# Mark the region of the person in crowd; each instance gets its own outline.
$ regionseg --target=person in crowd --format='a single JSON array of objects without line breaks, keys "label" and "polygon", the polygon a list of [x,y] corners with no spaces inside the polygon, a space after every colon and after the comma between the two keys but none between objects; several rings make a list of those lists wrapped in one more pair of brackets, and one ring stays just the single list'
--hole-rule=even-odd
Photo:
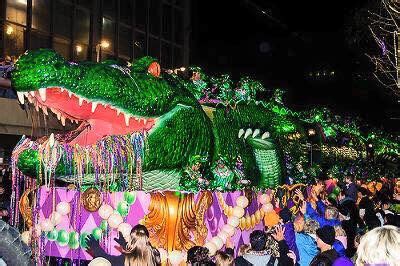
[{"label": "person in crowd", "polygon": [[284,239],[284,231],[285,229],[281,226],[277,226],[275,233],[271,235],[278,242],[279,248],[279,256],[278,258],[271,255],[266,249],[266,245],[268,236],[264,231],[258,230],[253,231],[250,235],[250,243],[251,249],[245,254],[236,258],[235,263],[236,266],[248,266],[252,265],[256,266],[275,265],[294,265],[294,261],[288,256],[289,250],[287,245]]},{"label": "person in crowd", "polygon": [[344,180],[345,182],[345,196],[352,199],[355,202],[357,202],[358,192],[357,185],[356,187],[354,175],[349,174],[351,175],[347,175]]},{"label": "person in crowd", "polygon": [[289,249],[293,251],[298,259],[299,259],[299,252],[296,244],[296,240],[294,226],[292,220],[292,214],[289,208],[285,207],[279,212],[280,222],[283,226],[285,230],[284,231],[284,237]]},{"label": "person in crowd", "polygon": [[[306,219],[312,219],[318,222],[320,227],[327,225],[336,226],[341,224],[338,218],[338,211],[336,207],[330,206],[327,207],[318,197],[320,190],[313,189],[312,195],[309,202],[307,200],[305,213],[303,213]],[[301,201],[305,202],[304,196],[300,190],[294,191]],[[315,206],[311,201],[316,201]],[[301,208],[303,212],[305,208]]]},{"label": "person in crowd", "polygon": [[317,236],[317,245],[321,252],[316,256],[313,259],[310,264],[311,266],[324,265],[332,265],[339,256],[338,254],[333,247],[333,245],[335,241],[335,230],[332,226],[328,225],[326,225],[316,230],[318,231],[316,232]]},{"label": "person in crowd", "polygon": [[295,234],[296,240],[296,244],[298,248],[300,257],[297,261],[300,266],[308,266],[314,257],[318,254],[318,250],[315,239],[304,231],[305,225],[306,223],[303,215],[298,215],[295,219],[294,223],[294,227],[296,232]]},{"label": "person in crowd", "polygon": [[234,259],[232,255],[225,253],[227,252],[218,251],[215,256],[215,265],[218,266],[234,266]]},{"label": "person in crowd", "polygon": [[87,240],[87,244],[89,248],[88,252],[95,258],[98,257],[102,257],[110,261],[112,265],[137,266],[143,265],[152,266],[156,266],[161,265],[161,259],[160,254],[158,250],[152,247],[149,241],[149,233],[146,227],[142,225],[138,224],[132,228],[130,235],[130,240],[127,242],[120,232],[119,234],[119,238],[113,239],[120,245],[120,249],[122,254],[118,256],[113,256],[106,253],[100,246],[98,241],[94,239],[93,235],[89,235]]},{"label": "person in crowd", "polygon": [[209,250],[205,247],[197,246],[193,246],[195,247],[190,248],[187,253],[187,264],[190,266],[211,266],[215,265],[209,255]]},{"label": "person in crowd", "polygon": [[344,231],[346,236],[346,238],[339,232],[337,232],[337,234],[336,238],[342,242],[346,248],[346,256],[351,258],[352,257],[353,257],[356,250],[354,244],[354,239],[357,233],[357,224],[356,219],[352,219],[351,216],[350,211],[346,208],[342,206],[339,206],[339,219],[341,222],[341,227]]},{"label": "person in crowd", "polygon": [[240,246],[238,252],[238,256],[242,256],[248,252],[251,248],[249,244],[244,244]]},{"label": "person in crowd", "polygon": [[382,227],[376,228],[368,232],[362,237],[359,245],[357,251],[356,266],[373,265],[381,265],[396,266],[400,264],[400,228],[393,226],[387,225]]}]

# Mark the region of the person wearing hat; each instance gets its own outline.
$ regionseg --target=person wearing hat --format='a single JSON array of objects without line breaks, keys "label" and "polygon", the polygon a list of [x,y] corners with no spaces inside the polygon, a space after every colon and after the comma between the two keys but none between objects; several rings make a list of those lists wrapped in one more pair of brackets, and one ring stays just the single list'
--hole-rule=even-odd
[{"label": "person wearing hat", "polygon": [[316,230],[317,240],[317,245],[318,247],[321,251],[321,253],[316,256],[315,256],[310,265],[312,266],[317,265],[319,265],[319,263],[329,261],[329,263],[323,265],[332,265],[339,256],[337,252],[333,249],[333,245],[335,241],[335,231],[334,227],[327,225],[326,225]]}]

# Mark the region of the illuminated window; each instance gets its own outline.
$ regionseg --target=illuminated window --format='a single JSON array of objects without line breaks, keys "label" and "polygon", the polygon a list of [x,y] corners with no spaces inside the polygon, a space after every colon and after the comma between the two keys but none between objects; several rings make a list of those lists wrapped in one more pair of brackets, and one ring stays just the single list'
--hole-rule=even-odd
[{"label": "illuminated window", "polygon": [[7,0],[6,17],[7,20],[11,22],[20,23],[18,24],[26,25],[26,18],[27,0]]}]

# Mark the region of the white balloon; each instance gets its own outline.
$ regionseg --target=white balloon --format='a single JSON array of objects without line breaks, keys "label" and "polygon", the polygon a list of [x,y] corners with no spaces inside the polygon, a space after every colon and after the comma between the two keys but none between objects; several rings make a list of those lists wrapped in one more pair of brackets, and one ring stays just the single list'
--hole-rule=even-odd
[{"label": "white balloon", "polygon": [[110,215],[108,219],[108,223],[111,228],[118,228],[119,225],[123,222],[123,218],[121,217],[122,216],[116,213],[114,213]]},{"label": "white balloon", "polygon": [[240,222],[238,217],[232,216],[228,218],[227,223],[228,224],[232,226],[232,227],[236,227],[238,226]]},{"label": "white balloon", "polygon": [[124,237],[127,238],[130,234],[132,227],[130,224],[126,223],[121,223],[118,227],[118,231],[121,232]]},{"label": "white balloon", "polygon": [[236,200],[236,205],[242,207],[242,208],[246,208],[248,206],[249,202],[250,201],[246,198],[248,197],[243,196],[239,196]]},{"label": "white balloon", "polygon": [[114,210],[113,209],[110,205],[106,204],[104,204],[99,208],[98,212],[99,216],[104,220],[106,220],[110,217]]},{"label": "white balloon", "polygon": [[213,237],[211,240],[211,242],[215,244],[217,248],[217,250],[221,249],[223,247],[224,243],[224,242],[220,237],[216,236],[217,237]]},{"label": "white balloon", "polygon": [[273,205],[270,203],[266,203],[268,204],[264,204],[262,207],[262,210],[266,213],[273,211]]},{"label": "white balloon", "polygon": [[225,243],[229,236],[227,232],[222,230],[216,235],[221,238],[224,242]]},{"label": "white balloon", "polygon": [[216,245],[212,242],[208,242],[204,245],[209,251],[209,255],[212,256],[216,253],[217,249],[218,250]]},{"label": "white balloon", "polygon": [[161,263],[165,263],[167,261],[168,257],[168,253],[165,249],[161,248],[158,248],[158,250],[160,254]]},{"label": "white balloon", "polygon": [[54,211],[50,216],[49,218],[50,220],[53,224],[55,226],[61,223],[62,219],[62,215],[56,211]]},{"label": "white balloon", "polygon": [[21,235],[21,239],[25,244],[29,245],[31,241],[31,232],[29,231],[24,231]]},{"label": "white balloon", "polygon": [[235,228],[232,226],[228,224],[226,224],[222,227],[222,231],[228,233],[226,234],[230,237],[234,235],[235,233]]},{"label": "white balloon", "polygon": [[237,206],[233,208],[233,213],[232,211],[233,216],[235,216],[239,218],[243,217],[243,216],[245,212],[243,208],[239,206]]},{"label": "white balloon", "polygon": [[270,203],[271,200],[269,195],[265,194],[262,194],[259,198],[259,202],[263,205],[269,203]]},{"label": "white balloon", "polygon": [[182,261],[184,259],[182,254],[181,251],[175,250],[170,253],[169,254],[168,258],[170,262],[173,266],[175,265],[179,265]]},{"label": "white balloon", "polygon": [[40,224],[41,230],[45,232],[49,232],[49,231],[53,230],[54,226],[52,222],[51,223],[50,219],[46,219],[42,220]]},{"label": "white balloon", "polygon": [[68,202],[62,201],[63,202],[59,202],[56,207],[56,211],[61,215],[67,215],[70,211],[70,204]]}]

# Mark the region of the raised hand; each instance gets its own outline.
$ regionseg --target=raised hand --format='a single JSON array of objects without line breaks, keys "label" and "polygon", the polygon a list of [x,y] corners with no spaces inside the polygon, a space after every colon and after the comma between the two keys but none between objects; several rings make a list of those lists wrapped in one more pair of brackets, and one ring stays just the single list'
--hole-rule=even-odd
[{"label": "raised hand", "polygon": [[285,228],[282,226],[280,225],[276,227],[275,232],[271,235],[273,236],[275,240],[279,242],[279,241],[284,240],[284,236]]},{"label": "raised hand", "polygon": [[287,252],[287,256],[292,259],[294,264],[296,264],[296,257],[295,253],[291,250],[290,249],[288,254]]},{"label": "raised hand", "polygon": [[304,196],[302,192],[298,189],[297,190],[296,188],[295,193],[299,198],[300,200],[304,201]]},{"label": "raised hand", "polygon": [[86,249],[89,249],[95,247],[100,246],[99,241],[95,239],[93,235],[89,234],[91,235],[89,235],[85,238],[86,244],[88,248]]},{"label": "raised hand", "polygon": [[114,239],[121,247],[125,248],[127,244],[127,242],[125,238],[124,237],[121,232],[119,232],[119,236],[118,238],[114,238]]}]

